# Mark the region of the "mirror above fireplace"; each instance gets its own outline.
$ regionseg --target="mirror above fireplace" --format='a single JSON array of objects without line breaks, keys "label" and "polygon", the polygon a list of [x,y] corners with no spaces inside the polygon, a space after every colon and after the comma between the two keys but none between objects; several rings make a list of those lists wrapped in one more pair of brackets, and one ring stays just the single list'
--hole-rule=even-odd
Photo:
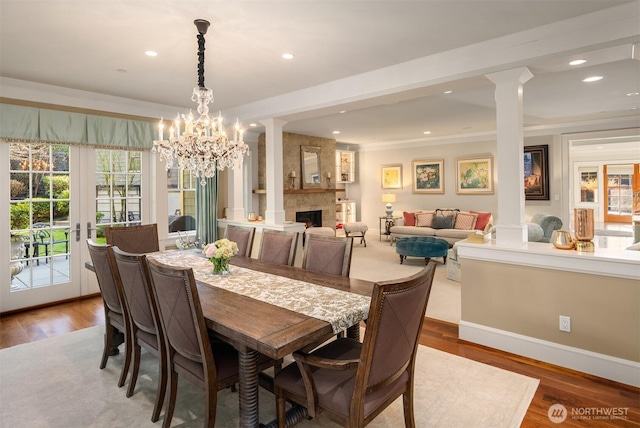
[{"label": "mirror above fireplace", "polygon": [[307,189],[322,188],[321,184],[320,147],[306,146],[301,146],[302,189]]}]

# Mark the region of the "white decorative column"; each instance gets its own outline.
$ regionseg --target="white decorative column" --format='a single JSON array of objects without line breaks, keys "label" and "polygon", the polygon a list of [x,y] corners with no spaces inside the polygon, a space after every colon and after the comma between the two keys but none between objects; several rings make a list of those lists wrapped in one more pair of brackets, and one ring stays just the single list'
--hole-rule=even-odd
[{"label": "white decorative column", "polygon": [[283,202],[283,132],[282,128],[288,122],[284,120],[272,118],[259,121],[265,126],[265,131],[266,179],[266,197],[265,224],[282,224],[285,219],[285,214]]},{"label": "white decorative column", "polygon": [[520,246],[528,242],[528,233],[524,216],[525,211],[523,141],[523,84],[534,76],[525,66],[485,75],[496,85],[495,93],[497,125],[497,164],[496,172],[500,172],[495,183],[499,182],[498,201],[498,223],[496,227],[496,241],[499,245]]},{"label": "white decorative column", "polygon": [[228,170],[228,180],[227,187],[228,191],[227,202],[228,204],[226,214],[228,220],[238,220],[245,219],[244,200],[244,163],[235,169]]}]

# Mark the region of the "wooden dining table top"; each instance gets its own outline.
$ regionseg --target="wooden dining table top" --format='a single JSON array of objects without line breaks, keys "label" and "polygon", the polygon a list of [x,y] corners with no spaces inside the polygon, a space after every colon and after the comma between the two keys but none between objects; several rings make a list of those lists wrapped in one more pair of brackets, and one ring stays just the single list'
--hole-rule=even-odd
[{"label": "wooden dining table top", "polygon": [[[320,319],[220,288],[202,281],[196,278],[199,296],[204,317],[208,328],[226,338],[237,347],[245,347],[259,352],[274,359],[280,359],[305,346],[328,338],[335,334],[330,323]],[[231,265],[263,273],[301,281],[364,296],[370,296],[373,288],[373,282],[340,276],[309,272],[301,268],[271,264],[250,258],[236,256],[231,259]],[[155,252],[148,257],[154,257]]]}]

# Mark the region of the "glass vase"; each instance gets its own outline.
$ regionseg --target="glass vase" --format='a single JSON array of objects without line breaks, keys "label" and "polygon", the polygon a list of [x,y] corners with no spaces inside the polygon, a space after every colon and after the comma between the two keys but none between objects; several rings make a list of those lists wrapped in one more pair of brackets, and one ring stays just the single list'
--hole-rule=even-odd
[{"label": "glass vase", "polygon": [[212,258],[213,268],[213,273],[217,275],[224,275],[229,274],[229,261],[228,259],[218,258],[219,259],[214,258],[213,260]]}]

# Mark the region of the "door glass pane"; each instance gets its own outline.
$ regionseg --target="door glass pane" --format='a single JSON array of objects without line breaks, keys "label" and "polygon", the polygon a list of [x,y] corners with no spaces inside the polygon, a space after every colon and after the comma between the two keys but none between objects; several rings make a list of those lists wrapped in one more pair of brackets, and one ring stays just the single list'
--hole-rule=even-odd
[{"label": "door glass pane", "polygon": [[97,229],[96,242],[105,243],[104,227],[113,225],[124,226],[141,224],[141,195],[140,191],[141,175],[141,152],[113,150],[96,150],[96,219]]},{"label": "door glass pane", "polygon": [[623,172],[617,173],[607,173],[607,187],[608,215],[631,215],[633,210],[632,170],[628,173]]},{"label": "door glass pane", "polygon": [[65,283],[69,283],[69,233],[69,147],[39,144],[30,144],[12,143],[10,147],[9,167],[10,171],[10,199],[9,203],[11,232],[10,273],[11,290],[16,291]]}]

